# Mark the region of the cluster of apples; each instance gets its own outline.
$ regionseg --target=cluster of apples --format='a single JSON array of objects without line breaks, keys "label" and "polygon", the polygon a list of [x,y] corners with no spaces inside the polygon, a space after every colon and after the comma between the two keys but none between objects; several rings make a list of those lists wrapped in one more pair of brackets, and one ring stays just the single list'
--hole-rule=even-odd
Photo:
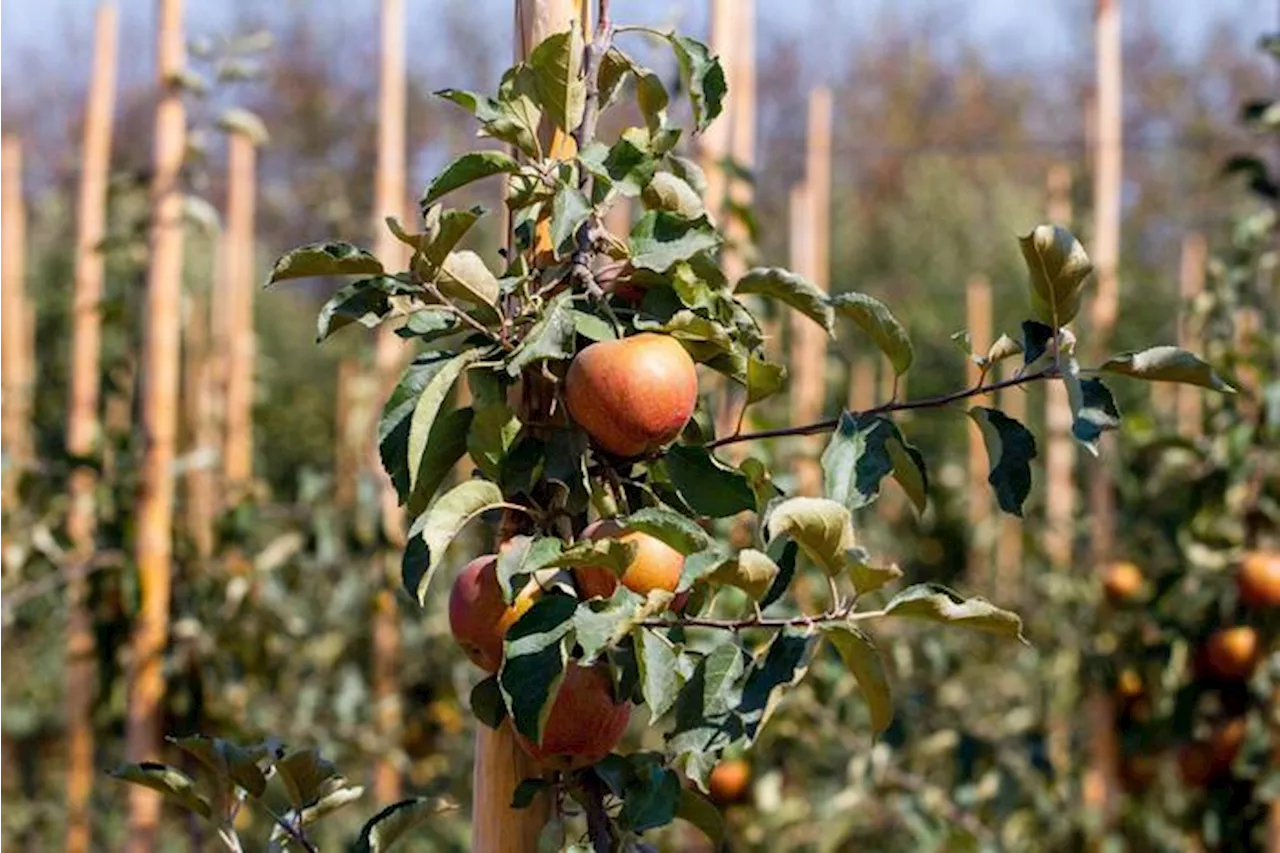
[{"label": "cluster of apples", "polygon": [[[666,335],[643,333],[612,341],[597,342],[583,349],[572,361],[564,381],[563,398],[571,418],[588,433],[597,449],[627,459],[658,450],[676,438],[692,415],[699,395],[694,361],[677,341]],[[541,744],[517,734],[517,741],[530,756],[549,768],[569,770],[592,765],[613,750],[628,725],[632,705],[614,697],[609,672],[601,667],[585,667],[571,662],[547,717]],[[471,561],[458,576],[450,594],[449,615],[452,634],[470,660],[491,674],[501,667],[505,634],[533,604],[540,590],[535,584],[519,592],[513,602],[506,604],[497,577],[497,555],[489,554]],[[612,597],[619,583],[641,596],[656,590],[676,591],[685,557],[662,541],[643,532],[628,530],[612,519],[601,519],[584,528],[582,538],[592,541],[614,539],[634,545],[634,555],[620,576],[607,566],[575,568],[572,574],[577,593],[583,600]]]},{"label": "cluster of apples", "polygon": [[[1224,683],[1245,681],[1252,677],[1264,654],[1262,640],[1255,628],[1246,623],[1218,628],[1210,633],[1196,654],[1195,665],[1198,676],[1209,681]],[[1242,746],[1246,728],[1244,718],[1236,717],[1221,722],[1204,738],[1183,745],[1177,756],[1180,777],[1187,786],[1198,787],[1227,775]],[[1280,608],[1280,551],[1255,550],[1246,554],[1240,562],[1235,578],[1241,606],[1258,613]],[[1144,583],[1142,571],[1132,562],[1119,562],[1110,566],[1103,579],[1104,592],[1113,605],[1133,602],[1141,596]],[[1136,672],[1125,670],[1117,684],[1117,694],[1122,700],[1133,701],[1143,697],[1144,688]],[[1148,757],[1134,773],[1143,782],[1155,777],[1155,759]]]}]

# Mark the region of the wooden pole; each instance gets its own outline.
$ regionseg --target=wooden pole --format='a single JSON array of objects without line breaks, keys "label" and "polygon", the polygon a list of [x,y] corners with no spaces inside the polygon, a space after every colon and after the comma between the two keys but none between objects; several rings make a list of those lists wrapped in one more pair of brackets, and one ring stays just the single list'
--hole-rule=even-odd
[{"label": "wooden pole", "polygon": [[[1193,303],[1204,289],[1207,257],[1207,243],[1203,234],[1192,233],[1185,236],[1181,244],[1180,274],[1179,347],[1193,351],[1200,349],[1196,324],[1192,317]],[[1203,433],[1202,410],[1202,395],[1198,389],[1188,385],[1155,383],[1153,388],[1171,388],[1175,390],[1177,429],[1179,435],[1190,438],[1198,437]]]},{"label": "wooden pole", "polygon": [[[790,418],[793,425],[812,422],[820,418],[825,394],[825,342],[820,339],[824,332],[806,318],[794,312],[789,317],[790,342]],[[811,226],[812,206],[809,200],[807,187],[803,183],[791,188],[789,200],[791,268],[799,274],[812,278],[812,253],[813,232]],[[792,465],[797,494],[816,495],[821,491],[821,472],[818,460],[817,442],[811,438],[797,440]]]},{"label": "wooden pole", "polygon": [[26,291],[26,213],[22,185],[22,143],[16,135],[4,134],[2,148],[3,189],[0,198],[3,244],[0,248],[2,272],[2,303],[0,307],[2,318],[3,350],[0,362],[2,404],[3,482],[3,505],[6,510],[13,506],[20,476],[29,463],[32,450],[31,425],[31,398],[34,376],[34,358],[32,334],[28,319],[30,309]]},{"label": "wooden pole", "polygon": [[[118,13],[113,3],[102,3],[96,11],[93,63],[86,105],[84,141],[77,214],[77,240],[74,279],[72,353],[66,443],[71,460],[89,459],[98,447],[99,424],[101,326],[100,315],[104,278],[104,259],[100,246],[105,236],[107,194],[115,88]],[[67,586],[68,612],[65,683],[67,739],[66,820],[65,850],[69,853],[87,853],[91,844],[90,797],[94,778],[92,709],[96,692],[95,635],[87,600],[87,581],[82,574],[95,550],[96,509],[94,496],[97,480],[94,465],[76,465],[70,474],[67,532],[76,569]]]},{"label": "wooden pole", "polygon": [[[969,424],[968,465],[969,483],[967,499],[969,535],[966,568],[970,582],[976,582],[980,575],[991,563],[990,532],[988,528],[991,515],[991,496],[987,480],[989,466],[981,433],[976,424]],[[967,327],[970,333],[973,352],[986,354],[993,341],[993,309],[991,285],[985,276],[976,273],[967,281],[966,292]],[[977,385],[980,374],[978,366],[970,362],[967,366],[969,385]]]},{"label": "wooden pole", "polygon": [[251,134],[234,130],[228,137],[226,224],[223,241],[224,290],[227,303],[222,334],[226,349],[225,408],[225,433],[223,439],[223,474],[230,501],[238,500],[251,483],[253,471],[253,410],[255,382],[256,338],[254,323],[254,239],[256,196],[256,146]]},{"label": "wooden pole", "polygon": [[811,210],[809,222],[812,229],[813,237],[810,247],[812,258],[811,276],[814,283],[824,292],[829,292],[830,264],[831,148],[833,114],[831,91],[825,87],[817,87],[810,93],[808,107],[808,131],[806,165],[806,183]]},{"label": "wooden pole", "polygon": [[[1046,398],[1045,507],[1046,523],[1043,542],[1050,568],[1060,572],[1068,570],[1072,562],[1075,502],[1075,444],[1071,434],[1072,415],[1065,387],[1062,382],[1050,382],[1045,384]],[[1051,223],[1070,228],[1072,221],[1071,184],[1070,167],[1059,162],[1050,168],[1047,179],[1048,201],[1048,215]]]},{"label": "wooden pole", "polygon": [[[398,582],[398,551],[405,545],[405,517],[394,488],[382,470],[374,433],[370,432],[369,461],[381,483],[382,532],[392,549],[375,558],[373,567],[376,586],[372,631],[372,685],[376,728],[382,749],[374,767],[373,791],[376,803],[386,805],[401,799],[402,775],[394,756],[399,751],[402,711],[398,680],[400,648],[399,612],[394,590]],[[406,93],[404,0],[381,0],[381,59],[378,140],[373,227],[375,235],[374,253],[388,269],[401,269],[406,259],[405,247],[390,233],[383,221],[386,216],[404,217],[406,158]],[[389,323],[378,330],[375,357],[375,370],[384,399],[392,391],[402,366],[404,347]]]},{"label": "wooden pole", "polygon": [[[1003,513],[1000,522],[1000,536],[997,557],[997,579],[994,596],[996,600],[1014,602],[1020,599],[1022,579],[1023,547],[1023,528],[1021,519]],[[1020,387],[1010,387],[1000,393],[999,406],[1007,415],[1021,422],[1026,422],[1027,391]],[[1017,359],[1011,359],[1003,363],[1003,377],[1012,379],[1020,366]]]},{"label": "wooden pole", "polygon": [[[473,771],[472,828],[471,850],[499,853],[533,853],[537,848],[539,835],[551,813],[551,799],[544,793],[536,796],[533,803],[523,809],[511,809],[512,794],[521,781],[541,775],[542,771],[516,744],[508,721],[496,729],[477,724]],[[589,33],[586,10],[573,0],[514,0],[514,52],[517,61],[523,61],[538,43],[553,34],[566,31],[575,20]],[[552,135],[550,150],[573,152],[572,139],[556,133]],[[539,229],[538,238],[535,254],[549,247],[550,231]],[[528,400],[536,395],[525,394]]]},{"label": "wooden pole", "polygon": [[[703,132],[699,139],[699,160],[707,181],[706,206],[714,221],[723,227],[729,190],[729,177],[722,163],[730,155],[733,138],[733,111],[737,108],[736,92],[724,113]],[[734,81],[736,41],[738,37],[736,0],[710,0],[709,19],[709,46],[713,54],[718,55],[731,87]]]},{"label": "wooden pole", "polygon": [[185,454],[188,461],[184,476],[184,516],[197,556],[204,560],[213,555],[214,548],[214,531],[217,508],[217,483],[215,454],[218,443],[218,428],[214,419],[216,368],[218,357],[211,340],[212,296],[206,282],[189,283],[183,307],[181,403],[183,408]]},{"label": "wooden pole", "polygon": [[850,365],[848,396],[848,408],[854,412],[862,412],[872,408],[877,404],[877,397],[879,393],[875,361],[865,356],[855,356]]},{"label": "wooden pole", "polygon": [[[141,423],[144,440],[143,466],[136,524],[136,555],[139,589],[139,606],[131,646],[126,743],[128,761],[155,760],[160,742],[160,725],[164,688],[163,658],[168,637],[170,595],[174,477],[173,472],[178,406],[182,272],[182,195],[179,181],[185,146],[185,113],[181,92],[174,81],[185,65],[182,0],[158,0],[158,80],[160,92],[156,113],[154,164],[152,183],[151,263],[148,271],[146,329],[142,361],[144,387],[141,404]],[[130,786],[127,849],[131,853],[146,853],[154,848],[160,812],[160,794],[140,786]]]},{"label": "wooden pole", "polygon": [[[1096,0],[1095,20],[1097,92],[1094,144],[1094,214],[1095,228],[1093,258],[1097,274],[1097,290],[1091,306],[1088,347],[1095,360],[1107,351],[1118,313],[1119,295],[1118,269],[1120,241],[1123,139],[1121,91],[1122,53],[1120,0]],[[1092,737],[1091,762],[1084,779],[1084,804],[1101,816],[1104,826],[1110,824],[1115,813],[1118,784],[1118,755],[1110,697],[1101,693],[1091,698]],[[1090,497],[1091,561],[1095,571],[1102,571],[1113,555],[1115,502],[1110,465],[1091,465]]]}]

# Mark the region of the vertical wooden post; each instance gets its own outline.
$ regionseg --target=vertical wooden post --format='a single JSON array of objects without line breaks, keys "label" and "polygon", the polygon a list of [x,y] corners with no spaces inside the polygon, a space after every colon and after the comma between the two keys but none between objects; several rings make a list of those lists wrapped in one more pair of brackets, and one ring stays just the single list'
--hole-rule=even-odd
[{"label": "vertical wooden post", "polygon": [[[991,514],[991,498],[987,479],[989,466],[981,433],[976,424],[969,425],[968,463],[969,486],[967,498],[969,535],[966,568],[970,582],[976,582],[980,575],[990,564],[991,555],[989,522]],[[967,327],[970,333],[973,352],[986,354],[993,341],[993,309],[991,285],[985,276],[976,273],[968,280],[966,290]],[[967,366],[969,385],[976,385],[980,377],[980,369],[971,362]]]},{"label": "vertical wooden post", "polygon": [[[1095,22],[1097,90],[1094,165],[1094,243],[1092,255],[1097,275],[1097,291],[1091,306],[1088,351],[1095,358],[1101,357],[1108,347],[1118,314],[1119,294],[1118,275],[1122,178],[1121,21],[1119,0],[1097,0]],[[1114,816],[1118,786],[1118,755],[1110,697],[1100,693],[1090,698],[1092,733],[1091,762],[1084,779],[1084,804],[1099,814],[1106,825]],[[1101,571],[1113,555],[1115,499],[1110,465],[1093,465],[1089,489],[1091,561],[1095,571]]]},{"label": "vertical wooden post", "polygon": [[[387,228],[383,220],[389,215],[403,220],[406,178],[406,101],[404,0],[381,0],[381,57],[378,144],[373,223],[375,255],[390,269],[400,269],[405,258],[405,249]],[[401,773],[391,753],[398,752],[402,717],[398,680],[400,644],[399,611],[394,592],[398,579],[398,555],[389,551],[374,560],[375,599],[372,630],[372,687],[376,728],[382,753],[375,762],[373,786],[375,801],[384,806],[401,798]],[[405,517],[393,486],[381,469],[378,450],[372,434],[368,460],[382,484],[381,511],[383,534],[394,550],[402,549],[405,542]],[[391,393],[402,365],[404,347],[389,324],[378,330],[375,357],[375,370],[383,397]]]},{"label": "vertical wooden post", "polygon": [[[182,196],[179,183],[185,145],[185,112],[180,90],[174,81],[185,65],[182,0],[158,0],[158,81],[161,92],[156,111],[154,166],[152,182],[151,264],[148,272],[146,330],[142,361],[144,387],[141,405],[141,422],[144,439],[143,467],[136,525],[136,555],[140,603],[131,646],[126,745],[128,760],[135,762],[154,759],[159,746],[161,713],[164,691],[163,659],[168,637],[170,596],[175,437],[178,411],[180,302],[182,286]],[[160,794],[139,786],[129,788],[128,845],[129,853],[146,853],[154,847],[160,812]]]},{"label": "vertical wooden post", "polygon": [[831,148],[833,115],[831,91],[825,87],[817,87],[810,93],[808,105],[808,130],[806,164],[806,183],[811,211],[809,221],[813,235],[810,247],[812,256],[811,279],[822,291],[829,292],[830,264]]},{"label": "vertical wooden post", "polygon": [[[790,362],[790,420],[793,425],[811,422],[820,418],[825,392],[825,341],[819,339],[826,334],[810,320],[793,311],[789,316]],[[792,270],[812,279],[812,244],[814,236],[811,224],[812,209],[807,186],[803,183],[791,188],[789,200],[789,238]],[[797,494],[816,495],[821,491],[821,473],[814,439],[797,439],[791,462]]]},{"label": "vertical wooden post", "polygon": [[[1000,521],[1000,538],[998,544],[996,582],[993,598],[1002,601],[1014,602],[1020,599],[1022,579],[1023,547],[1023,528],[1021,519],[1002,513]],[[1026,419],[1027,393],[1023,387],[1010,387],[1000,392],[999,406],[1008,415],[1023,423]],[[1011,359],[1003,363],[1003,378],[1013,378],[1020,366],[1017,359]]]},{"label": "vertical wooden post", "polygon": [[[1179,312],[1178,345],[1193,352],[1199,349],[1198,330],[1192,316],[1193,302],[1204,290],[1207,256],[1207,244],[1203,234],[1191,233],[1184,237],[1181,247],[1180,270],[1180,291],[1181,303]],[[1175,390],[1177,430],[1179,435],[1190,438],[1199,437],[1203,433],[1202,412],[1202,395],[1199,388],[1182,384],[1172,385],[1156,383],[1154,388],[1171,388]]]},{"label": "vertical wooden post", "polygon": [[[1047,438],[1045,457],[1045,516],[1044,547],[1050,567],[1057,571],[1066,571],[1072,563],[1075,502],[1075,444],[1071,434],[1072,415],[1065,387],[1061,382],[1045,383],[1045,418]],[[1071,174],[1069,166],[1059,162],[1050,168],[1047,179],[1048,201],[1048,215],[1051,223],[1069,228],[1072,220],[1071,187]]]},{"label": "vertical wooden post", "polygon": [[[471,849],[507,853],[533,853],[537,848],[538,837],[551,813],[551,800],[546,794],[538,794],[533,803],[523,809],[512,809],[510,805],[515,789],[523,779],[539,776],[542,770],[516,745],[508,720],[496,730],[477,724],[473,771],[472,828]],[[553,34],[567,30],[576,19],[589,35],[587,8],[572,0],[514,0],[515,59],[522,62],[539,42]],[[549,151],[568,149],[573,139],[553,135]],[[549,240],[549,231],[539,233],[539,239]]]},{"label": "vertical wooden post", "polygon": [[6,509],[12,507],[20,474],[29,463],[32,446],[30,417],[34,364],[32,332],[28,322],[29,309],[25,283],[26,213],[22,185],[22,143],[16,135],[3,135],[2,167],[3,171],[2,214],[2,273],[2,300],[3,350],[0,368],[2,375],[2,393],[3,504]]},{"label": "vertical wooden post", "polygon": [[864,355],[854,356],[850,364],[848,396],[847,404],[850,411],[862,412],[872,408],[877,404],[878,388],[876,368],[876,362]]},{"label": "vertical wooden post", "polygon": [[[726,111],[701,134],[698,148],[699,160],[707,181],[706,206],[714,221],[722,226],[729,192],[729,177],[723,166],[724,159],[730,155],[733,138],[733,112],[736,108],[736,93],[727,106]],[[738,36],[736,21],[737,15],[737,0],[710,0],[709,17],[709,46],[712,53],[719,56],[731,89],[734,81],[736,41]]]},{"label": "vertical wooden post", "polygon": [[255,380],[256,338],[254,323],[254,239],[256,196],[256,141],[248,132],[235,130],[228,135],[226,223],[223,241],[223,288],[227,302],[222,335],[225,345],[225,433],[223,439],[223,474],[230,501],[240,499],[253,478],[253,411]]},{"label": "vertical wooden post", "polygon": [[184,518],[198,557],[208,559],[214,552],[214,529],[217,510],[217,485],[215,454],[218,432],[214,419],[216,364],[218,357],[211,339],[212,294],[207,283],[203,281],[189,282],[182,309],[182,372],[180,396],[183,415],[183,441],[186,446],[185,454],[189,462],[184,474]]},{"label": "vertical wooden post", "polygon": [[[72,357],[66,443],[71,460],[85,460],[93,455],[99,444],[101,306],[104,277],[104,259],[100,246],[105,236],[107,190],[115,93],[117,41],[117,12],[113,3],[102,3],[96,12],[93,63],[86,105],[84,142],[77,210],[77,233],[73,305]],[[75,567],[67,588],[68,614],[65,681],[67,740],[66,822],[65,849],[68,853],[87,853],[91,842],[90,797],[94,778],[92,709],[96,691],[95,640],[91,614],[87,605],[87,582],[84,573],[95,549],[96,510],[94,496],[97,479],[94,466],[77,464],[70,475],[67,532]]]}]

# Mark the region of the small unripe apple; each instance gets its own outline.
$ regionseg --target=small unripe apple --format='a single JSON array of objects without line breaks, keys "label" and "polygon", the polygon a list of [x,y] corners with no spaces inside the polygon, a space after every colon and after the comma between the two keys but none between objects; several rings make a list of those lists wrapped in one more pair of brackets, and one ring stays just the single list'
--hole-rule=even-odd
[{"label": "small unripe apple", "polygon": [[610,753],[621,738],[629,722],[632,705],[628,702],[615,700],[608,669],[600,666],[586,667],[570,662],[547,717],[540,745],[517,732],[516,741],[525,752],[545,767],[565,771],[579,769],[596,763]]},{"label": "small unripe apple", "polygon": [[578,353],[571,364],[564,383],[564,398],[569,414],[592,438],[599,447],[617,456],[634,457],[662,447],[675,439],[693,414],[698,394],[696,367],[691,357],[673,337],[652,333],[642,333],[617,340],[593,343]]},{"label": "small unripe apple", "polygon": [[506,632],[532,605],[535,599],[534,590],[523,590],[510,605],[505,602],[497,578],[497,555],[486,555],[471,561],[459,574],[452,588],[449,601],[450,631],[469,659],[478,666],[491,673],[500,669],[503,655],[503,642]]},{"label": "small unripe apple", "polygon": [[611,539],[636,545],[634,556],[620,578],[608,567],[596,566],[574,568],[575,581],[583,598],[612,597],[619,581],[630,590],[643,596],[656,589],[675,592],[684,566],[684,555],[652,535],[638,531],[628,531],[612,519],[595,521],[583,531],[583,537],[591,541]]},{"label": "small unripe apple", "polygon": [[1238,572],[1237,579],[1241,602],[1248,607],[1258,609],[1273,609],[1280,608],[1280,551],[1254,551],[1245,555]]}]

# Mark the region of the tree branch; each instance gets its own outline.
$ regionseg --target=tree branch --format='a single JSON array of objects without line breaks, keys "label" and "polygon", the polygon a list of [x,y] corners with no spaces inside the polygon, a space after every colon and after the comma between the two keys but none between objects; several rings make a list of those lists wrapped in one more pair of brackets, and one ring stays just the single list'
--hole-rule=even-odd
[{"label": "tree branch", "polygon": [[[939,396],[887,403],[859,412],[851,413],[855,415],[869,415],[886,414],[900,411],[940,407],[962,400],[991,393],[996,391],[1058,376],[1056,368],[1050,367],[1041,371],[987,384],[982,384]],[[704,447],[709,450],[726,445],[747,441],[790,436],[812,435],[831,431],[839,424],[839,417],[804,425],[766,430],[749,433],[738,433],[708,442]]]},{"label": "tree branch", "polygon": [[592,771],[588,770],[580,775],[580,787],[588,830],[588,836],[596,853],[611,853],[614,842],[614,834],[612,824],[604,804],[604,789],[602,784]]},{"label": "tree branch", "polygon": [[768,618],[760,616],[734,620],[727,620],[698,617],[683,617],[675,620],[653,619],[640,622],[641,627],[651,628],[696,627],[732,631],[756,629],[781,630],[794,627],[820,627],[824,625],[849,623],[879,618],[887,615],[885,610],[850,612],[848,607],[841,608],[837,601],[833,610],[817,615],[804,615],[786,618]]}]

